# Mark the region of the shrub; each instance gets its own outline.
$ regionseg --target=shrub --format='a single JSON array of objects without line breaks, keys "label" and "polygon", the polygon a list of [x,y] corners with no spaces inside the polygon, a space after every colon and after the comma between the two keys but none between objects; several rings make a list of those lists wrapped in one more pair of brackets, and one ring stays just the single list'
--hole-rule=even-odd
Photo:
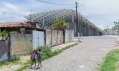
[{"label": "shrub", "polygon": [[4,31],[0,33],[0,37],[2,37],[7,38],[8,36],[8,32],[4,30]]},{"label": "shrub", "polygon": [[38,52],[38,49],[41,49],[43,53],[47,53],[45,54],[52,52],[51,47],[45,46],[40,46],[36,49]]},{"label": "shrub", "polygon": [[54,51],[51,50],[51,47],[45,46],[40,46],[35,50],[41,49],[43,54],[42,53],[43,58],[42,56],[43,60],[44,60],[54,56],[62,52],[62,50],[58,50]]},{"label": "shrub", "polygon": [[19,61],[20,60],[20,56],[13,55],[12,57],[11,55],[11,61]]}]

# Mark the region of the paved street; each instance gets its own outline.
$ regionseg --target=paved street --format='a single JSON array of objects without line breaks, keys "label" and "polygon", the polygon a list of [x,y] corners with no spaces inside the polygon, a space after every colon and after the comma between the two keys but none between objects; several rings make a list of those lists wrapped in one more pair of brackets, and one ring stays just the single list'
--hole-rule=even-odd
[{"label": "paved street", "polygon": [[[102,59],[106,56],[107,52],[109,52],[111,50],[116,48],[117,37],[111,36],[98,36],[93,37],[82,37],[82,38],[84,41],[78,45],[66,50],[62,53],[49,59],[44,61],[43,63],[43,67],[41,69],[35,70],[36,71],[97,71],[99,70],[98,67],[101,62]],[[27,71],[34,71],[33,69],[27,69]]]}]

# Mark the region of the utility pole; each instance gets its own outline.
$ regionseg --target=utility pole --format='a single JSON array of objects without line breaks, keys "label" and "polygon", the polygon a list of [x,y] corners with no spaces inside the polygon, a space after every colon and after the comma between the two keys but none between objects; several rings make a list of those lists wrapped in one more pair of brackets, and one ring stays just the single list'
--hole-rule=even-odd
[{"label": "utility pole", "polygon": [[32,22],[32,16],[31,18],[32,11],[31,9],[30,17],[29,21]]},{"label": "utility pole", "polygon": [[79,27],[77,26],[79,26],[78,21],[78,14],[77,10],[78,6],[78,2],[75,2],[76,10],[76,33],[80,32],[78,30]]},{"label": "utility pole", "polygon": [[75,2],[76,8],[76,33],[78,37],[78,42],[79,40],[79,27],[78,14],[77,10],[78,6],[78,2]]}]

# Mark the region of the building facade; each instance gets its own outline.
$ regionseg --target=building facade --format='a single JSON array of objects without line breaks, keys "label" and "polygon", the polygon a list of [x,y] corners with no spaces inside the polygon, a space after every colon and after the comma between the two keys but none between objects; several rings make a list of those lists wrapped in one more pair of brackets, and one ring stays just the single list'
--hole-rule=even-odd
[{"label": "building facade", "polygon": [[105,29],[103,32],[104,35],[118,35],[118,31],[115,29]]}]

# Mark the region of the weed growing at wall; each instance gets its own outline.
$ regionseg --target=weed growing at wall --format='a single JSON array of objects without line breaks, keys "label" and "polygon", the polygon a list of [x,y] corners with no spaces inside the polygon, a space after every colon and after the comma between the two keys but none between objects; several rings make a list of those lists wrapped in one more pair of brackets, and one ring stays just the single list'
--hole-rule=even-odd
[{"label": "weed growing at wall", "polygon": [[18,61],[20,60],[20,57],[18,56],[14,56],[14,59],[10,61],[1,62],[0,65],[0,67],[6,65],[13,64],[17,64],[22,62]]}]

